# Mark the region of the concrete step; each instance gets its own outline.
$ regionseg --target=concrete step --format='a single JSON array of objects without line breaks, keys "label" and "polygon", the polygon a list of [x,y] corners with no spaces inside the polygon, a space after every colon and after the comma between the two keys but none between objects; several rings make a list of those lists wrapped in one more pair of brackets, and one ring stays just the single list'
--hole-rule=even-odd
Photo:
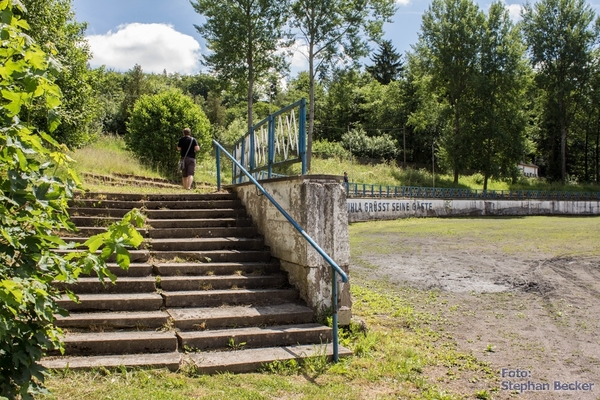
[{"label": "concrete step", "polygon": [[221,200],[223,199],[207,200],[192,200],[184,201],[176,199],[174,200],[154,200],[144,201],[144,207],[148,210],[153,210],[168,209],[173,211],[177,210],[204,209],[225,209],[229,208],[236,209],[243,209],[243,205],[239,199],[229,199]]},{"label": "concrete step", "polygon": [[177,371],[180,367],[183,355],[178,352],[171,352],[167,353],[115,355],[110,356],[68,357],[47,357],[41,360],[41,364],[46,368],[51,369],[63,369],[68,368],[72,370],[83,370],[102,367],[109,368],[118,368],[122,367],[131,368],[166,368],[172,371]]},{"label": "concrete step", "polygon": [[85,227],[91,227],[102,228],[106,229],[110,225],[119,221],[123,218],[119,217],[95,216],[75,215],[71,215],[70,218],[71,222],[76,226],[80,228]]},{"label": "concrete step", "polygon": [[249,238],[227,237],[210,238],[162,239],[152,239],[147,241],[147,246],[152,248],[152,251],[183,251],[228,250],[260,250],[264,247],[264,243],[262,237]]},{"label": "concrete step", "polygon": [[69,213],[71,217],[83,216],[106,217],[111,217],[122,218],[125,214],[131,210],[131,209],[122,208],[118,209],[89,207],[79,207],[75,206],[69,208]]},{"label": "concrete step", "polygon": [[151,210],[145,210],[145,213],[150,220],[161,219],[176,219],[180,220],[195,219],[235,218],[247,218],[246,210],[243,208],[224,208],[222,209],[196,209],[174,210],[167,209]]},{"label": "concrete step", "polygon": [[95,331],[130,328],[128,329],[154,329],[166,326],[171,316],[165,311],[156,311],[140,312],[136,311],[116,312],[99,312],[91,313],[73,312],[68,316],[57,316],[55,323],[58,327],[67,328],[87,329]]},{"label": "concrete step", "polygon": [[[257,371],[265,365],[276,361],[299,360],[311,357],[325,357],[330,361],[333,356],[333,344],[322,345],[302,345],[230,351],[212,352],[203,352],[195,354],[189,354],[188,356],[196,366],[199,373],[208,374],[213,374],[221,372],[242,373]],[[338,357],[346,357],[352,355],[351,351],[343,346],[339,346],[338,351]]]},{"label": "concrete step", "polygon": [[228,349],[234,350],[244,348],[270,347],[279,346],[295,345],[299,343],[306,344],[320,344],[330,342],[332,338],[332,329],[320,324],[304,324],[228,329],[182,332],[177,332],[180,348],[185,349],[189,348],[201,350]]},{"label": "concrete step", "polygon": [[310,323],[314,321],[314,311],[306,306],[291,302],[286,302],[275,305],[251,306],[233,306],[210,308],[206,307],[194,308],[172,308],[167,310],[175,327],[181,330],[193,330],[216,329],[235,327],[262,326],[292,324],[299,324]]},{"label": "concrete step", "polygon": [[[150,257],[150,252],[145,249],[140,250],[129,250],[130,262],[133,263],[144,263],[148,261]],[[60,249],[56,249],[52,251],[62,256],[65,256],[69,254],[78,252],[79,251],[74,249],[70,250]],[[114,263],[115,259],[114,255],[107,260],[108,263]],[[100,250],[96,254],[101,255]]]},{"label": "concrete step", "polygon": [[172,219],[168,218],[162,219],[147,219],[146,223],[154,229],[185,228],[221,227],[248,227],[252,226],[252,222],[251,218],[243,216],[236,217],[235,215],[228,217],[203,218],[181,219]]},{"label": "concrete step", "polygon": [[163,305],[163,299],[161,295],[157,293],[131,293],[127,294],[86,294],[78,295],[80,303],[75,303],[69,297],[64,296],[57,301],[59,306],[69,311],[150,311],[159,310]]},{"label": "concrete step", "polygon": [[164,291],[189,291],[198,290],[202,291],[211,290],[222,290],[236,288],[263,288],[267,287],[276,288],[287,285],[287,275],[280,273],[273,275],[265,275],[261,276],[257,275],[246,276],[242,275],[198,276],[174,276],[160,277],[160,288]]},{"label": "concrete step", "polygon": [[178,261],[199,261],[208,263],[241,262],[271,262],[271,255],[269,250],[213,250],[209,251],[152,251],[150,254],[156,264],[160,263]]},{"label": "concrete step", "polygon": [[163,276],[183,276],[192,275],[196,276],[207,275],[224,275],[239,274],[248,275],[252,274],[259,275],[275,273],[279,271],[280,267],[278,262],[223,262],[225,263],[213,262],[208,263],[196,262],[194,263],[186,262],[180,263],[156,263],[154,266],[154,273]]},{"label": "concrete step", "polygon": [[179,238],[183,239],[192,238],[204,238],[227,237],[255,237],[259,234],[257,228],[251,226],[247,227],[225,227],[185,228],[181,227],[173,228],[155,228],[148,231],[147,236],[152,239],[171,238]]},{"label": "concrete step", "polygon": [[132,201],[176,201],[174,200],[183,201],[214,200],[233,200],[238,199],[234,192],[223,191],[222,192],[206,193],[183,193],[179,194],[173,193],[159,193],[153,194],[125,193],[103,192],[90,192],[78,194],[74,201],[85,199],[111,200]]},{"label": "concrete step", "polygon": [[166,353],[178,351],[178,339],[174,332],[140,331],[125,331],[123,332],[99,332],[77,333],[67,333],[63,340],[66,356],[85,355],[132,354],[141,353]]},{"label": "concrete step", "polygon": [[165,300],[165,306],[169,308],[174,307],[218,307],[224,305],[250,304],[254,305],[277,304],[294,301],[298,300],[298,291],[295,289],[230,289],[228,290],[190,291],[163,292],[162,294]]},{"label": "concrete step", "polygon": [[72,284],[67,284],[63,282],[56,282],[52,284],[59,289],[68,289],[77,294],[108,293],[152,293],[156,292],[156,277],[152,276],[144,277],[119,277],[114,283],[107,279],[103,282],[99,281],[98,278],[90,277],[80,277],[76,283]]},{"label": "concrete step", "polygon": [[[107,263],[107,266],[111,273],[112,273],[118,277],[142,277],[151,275],[153,272],[153,266],[148,263],[131,263],[127,269],[122,269],[118,264],[114,263]],[[96,274],[92,272],[91,276],[96,276]]]}]

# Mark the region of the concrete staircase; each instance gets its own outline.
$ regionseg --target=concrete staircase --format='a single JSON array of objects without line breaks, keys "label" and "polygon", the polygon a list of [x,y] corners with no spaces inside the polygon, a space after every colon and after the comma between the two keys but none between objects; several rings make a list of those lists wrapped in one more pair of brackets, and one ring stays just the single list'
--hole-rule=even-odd
[{"label": "concrete staircase", "polygon": [[[299,298],[298,291],[288,284],[287,276],[280,270],[278,261],[273,259],[240,201],[231,193],[163,195],[89,194],[74,201],[70,206],[71,218],[79,229],[77,237],[64,238],[69,241],[84,242],[89,236],[102,232],[110,221],[117,220],[134,207],[142,209],[147,216],[147,227],[139,231],[147,238],[142,249],[131,251],[131,265],[126,272],[114,264],[109,264],[111,271],[118,277],[116,284],[102,283],[94,276],[82,277],[77,284],[67,287],[78,295],[80,302],[75,303],[65,296],[59,304],[70,312],[69,317],[59,317],[56,323],[66,331],[64,355],[50,355],[41,362],[48,368],[134,367],[139,366],[178,369],[185,364],[190,364],[201,373],[254,371],[265,363],[278,360],[297,359],[315,355],[332,355],[331,329],[315,322],[315,315]],[[350,351],[340,346],[339,356],[349,355]]]}]

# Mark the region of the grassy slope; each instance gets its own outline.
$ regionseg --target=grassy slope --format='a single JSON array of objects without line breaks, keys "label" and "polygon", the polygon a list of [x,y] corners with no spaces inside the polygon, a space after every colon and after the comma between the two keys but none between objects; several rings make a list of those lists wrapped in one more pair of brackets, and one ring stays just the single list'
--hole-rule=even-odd
[{"label": "grassy slope", "polygon": [[[400,186],[422,186],[429,187],[434,186],[434,178],[430,171],[424,170],[402,169],[393,164],[385,163],[373,165],[359,164],[346,159],[332,158],[325,159],[313,158],[312,174],[320,174],[343,175],[344,171],[348,172],[350,182],[379,185]],[[131,174],[152,177],[160,177],[159,173],[141,164],[126,150],[122,139],[114,137],[104,137],[88,147],[74,151],[73,156],[77,161],[75,167],[77,171],[107,175],[111,173]],[[504,181],[490,181],[488,188],[492,190],[545,190],[568,191],[600,191],[600,185],[593,186],[548,184],[542,180],[522,178],[517,184],[510,184]],[[435,187],[455,187],[478,189],[482,189],[483,179],[480,174],[469,176],[461,176],[458,185],[453,185],[452,176],[435,174]],[[207,158],[198,163],[194,181],[216,185],[216,166],[214,155]],[[221,160],[224,170],[221,177],[223,184],[231,183],[231,163]],[[289,174],[299,174],[301,170],[299,165],[295,165],[282,172]],[[178,177],[174,175],[166,178],[178,181]],[[174,155],[174,167],[176,159]]]}]

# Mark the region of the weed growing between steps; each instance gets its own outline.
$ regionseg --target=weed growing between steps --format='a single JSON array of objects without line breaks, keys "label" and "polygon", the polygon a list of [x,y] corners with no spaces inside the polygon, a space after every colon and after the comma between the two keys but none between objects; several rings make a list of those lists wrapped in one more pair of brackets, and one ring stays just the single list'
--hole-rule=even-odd
[{"label": "weed growing between steps", "polygon": [[[42,399],[133,399],[178,399],[201,398],[258,399],[294,398],[303,399],[329,399],[333,398],[356,399],[374,398],[383,399],[455,399],[462,398],[427,376],[426,370],[433,368],[444,368],[453,374],[462,374],[488,388],[496,385],[494,376],[488,365],[467,354],[457,351],[454,341],[442,330],[433,327],[445,322],[443,317],[418,311],[418,302],[431,296],[427,291],[409,295],[386,284],[362,281],[357,277],[353,284],[354,314],[365,323],[353,323],[349,329],[340,330],[341,344],[355,352],[353,357],[341,359],[337,365],[327,362],[324,354],[301,361],[276,362],[264,366],[262,372],[247,374],[220,374],[212,376],[198,375],[193,365],[187,364],[177,373],[161,370],[112,370],[100,369],[86,372],[54,371],[47,383],[52,392]],[[231,350],[242,345],[234,341]]]}]

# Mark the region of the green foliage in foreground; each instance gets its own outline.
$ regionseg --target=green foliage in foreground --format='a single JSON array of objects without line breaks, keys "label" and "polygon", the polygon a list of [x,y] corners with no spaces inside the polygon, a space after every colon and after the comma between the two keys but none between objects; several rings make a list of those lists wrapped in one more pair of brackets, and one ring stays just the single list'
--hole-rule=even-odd
[{"label": "green foliage in foreground", "polygon": [[[60,90],[54,83],[50,65],[54,61],[21,31],[28,29],[28,23],[21,17],[23,10],[20,2],[0,1],[0,15],[2,22],[2,43],[0,49],[0,87],[2,95],[0,102],[0,212],[0,398],[27,399],[43,389],[44,371],[38,362],[46,351],[62,348],[60,342],[61,330],[54,326],[55,314],[66,314],[56,303],[62,294],[51,285],[53,281],[74,282],[80,274],[95,271],[101,279],[106,276],[113,278],[104,262],[114,252],[121,267],[127,267],[130,258],[126,246],[140,244],[143,239],[132,225],[144,222],[137,210],[128,215],[120,224],[110,227],[106,233],[90,239],[83,247],[90,246],[88,250],[61,256],[54,249],[71,247],[58,236],[57,232],[72,229],[67,210],[67,203],[78,183],[74,172],[68,166],[70,160],[60,145],[46,133],[27,123],[21,122],[21,116],[34,107],[46,110],[49,130],[58,127],[56,109],[61,105]],[[61,165],[65,170],[66,179],[58,178],[56,171]],[[98,255],[94,252],[104,246]]]}]

